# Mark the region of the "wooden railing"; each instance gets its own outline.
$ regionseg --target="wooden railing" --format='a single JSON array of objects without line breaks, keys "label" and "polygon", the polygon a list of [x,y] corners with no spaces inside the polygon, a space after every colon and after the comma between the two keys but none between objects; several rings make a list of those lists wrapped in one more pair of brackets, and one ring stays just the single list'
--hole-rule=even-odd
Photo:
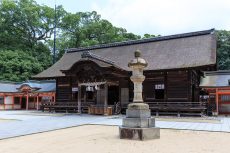
[{"label": "wooden railing", "polygon": [[[197,115],[202,116],[206,114],[207,106],[207,102],[147,102],[147,105],[148,103],[151,110],[151,113],[156,115],[165,114],[174,115],[174,114],[178,116],[183,115],[190,115],[194,116]],[[127,107],[127,103],[126,105],[122,105],[122,109],[126,109]]]},{"label": "wooden railing", "polygon": [[[42,103],[41,105],[41,109],[42,111],[46,111],[46,110],[50,112],[78,112],[78,103],[76,102],[59,102],[53,103],[55,102],[51,102],[47,103]],[[82,102],[81,105],[81,111],[84,112],[88,113],[88,107],[94,103],[92,102]]]},{"label": "wooden railing", "polygon": [[188,111],[201,110],[206,109],[206,103],[204,102],[148,102],[149,105],[151,109],[159,110],[160,109],[167,109],[171,110],[184,111],[184,110]]}]

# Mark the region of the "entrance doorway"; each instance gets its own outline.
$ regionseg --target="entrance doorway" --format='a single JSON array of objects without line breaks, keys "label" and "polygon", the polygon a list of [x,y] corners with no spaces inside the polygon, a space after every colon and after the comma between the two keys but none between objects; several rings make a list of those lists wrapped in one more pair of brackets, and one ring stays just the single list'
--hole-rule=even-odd
[{"label": "entrance doorway", "polygon": [[26,109],[26,97],[22,97],[21,105],[21,109]]},{"label": "entrance doorway", "polygon": [[119,86],[109,86],[108,89],[108,105],[113,105],[119,101]]}]

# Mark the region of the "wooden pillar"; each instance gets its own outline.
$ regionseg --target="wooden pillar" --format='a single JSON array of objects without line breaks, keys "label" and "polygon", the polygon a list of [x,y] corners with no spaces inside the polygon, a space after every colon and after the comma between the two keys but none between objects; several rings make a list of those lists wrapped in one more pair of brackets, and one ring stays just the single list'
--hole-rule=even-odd
[{"label": "wooden pillar", "polygon": [[39,95],[37,95],[36,99],[37,97],[37,101],[35,102],[37,102],[36,109],[39,110]]},{"label": "wooden pillar", "polygon": [[56,94],[54,92],[53,96],[54,100],[53,98],[53,102],[56,102]]},{"label": "wooden pillar", "polygon": [[29,106],[29,94],[27,92],[26,99],[26,110],[28,110]]},{"label": "wooden pillar", "polygon": [[20,109],[22,109],[22,96],[20,96]]},{"label": "wooden pillar", "polygon": [[36,97],[35,96],[33,97],[34,109],[36,108]]},{"label": "wooden pillar", "polygon": [[4,95],[3,106],[5,111],[5,97],[7,96]]},{"label": "wooden pillar", "polygon": [[105,115],[109,114],[107,113],[108,101],[108,86],[106,83],[104,86],[104,115]]},{"label": "wooden pillar", "polygon": [[84,99],[84,104],[86,101],[86,96],[87,92],[85,87]]},{"label": "wooden pillar", "polygon": [[81,86],[78,86],[78,113],[81,114]]},{"label": "wooden pillar", "polygon": [[14,109],[14,102],[15,104],[14,99],[16,97],[12,96],[12,109]]},{"label": "wooden pillar", "polygon": [[216,89],[216,109],[217,113],[216,111],[217,114],[216,115],[220,114],[219,113],[219,98],[218,89]]},{"label": "wooden pillar", "polygon": [[164,101],[167,102],[168,101],[167,94],[168,85],[167,84],[167,79],[168,77],[167,76],[168,72],[164,72],[163,75],[164,73]]}]

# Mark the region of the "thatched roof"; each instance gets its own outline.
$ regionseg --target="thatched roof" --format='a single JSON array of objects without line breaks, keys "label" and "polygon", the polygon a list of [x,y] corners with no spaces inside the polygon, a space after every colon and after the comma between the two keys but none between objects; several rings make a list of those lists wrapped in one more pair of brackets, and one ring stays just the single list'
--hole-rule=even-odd
[{"label": "thatched roof", "polygon": [[138,40],[99,45],[83,48],[73,48],[68,50],[59,61],[52,66],[46,70],[33,77],[36,78],[50,78],[59,77],[65,75],[60,70],[68,70],[77,62],[82,58],[81,56],[83,52],[88,51],[93,54],[97,56],[113,62],[116,66],[128,71],[131,71],[128,67],[128,62],[134,58],[134,51],[141,50],[143,58],[148,62],[148,66],[145,70],[157,70],[174,69],[183,68],[198,67],[208,65],[216,65],[216,38],[214,33],[214,29],[210,29],[212,30],[201,31],[189,33],[167,36],[158,37],[147,39]]},{"label": "thatched roof", "polygon": [[204,72],[204,77],[201,77],[200,83],[200,87],[204,88],[208,88],[223,87],[228,87],[230,86],[229,82],[230,84],[230,71],[228,70],[224,70],[220,71],[214,71]]}]

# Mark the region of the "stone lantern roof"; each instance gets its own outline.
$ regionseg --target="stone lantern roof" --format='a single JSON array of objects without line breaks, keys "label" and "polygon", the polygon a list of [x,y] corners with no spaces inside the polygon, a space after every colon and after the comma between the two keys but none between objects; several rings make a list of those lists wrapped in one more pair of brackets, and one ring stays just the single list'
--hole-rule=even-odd
[{"label": "stone lantern roof", "polygon": [[147,61],[142,58],[141,57],[141,51],[139,50],[137,50],[134,52],[135,58],[128,63],[128,67],[133,67],[138,66],[147,67],[148,63],[146,62]]}]

